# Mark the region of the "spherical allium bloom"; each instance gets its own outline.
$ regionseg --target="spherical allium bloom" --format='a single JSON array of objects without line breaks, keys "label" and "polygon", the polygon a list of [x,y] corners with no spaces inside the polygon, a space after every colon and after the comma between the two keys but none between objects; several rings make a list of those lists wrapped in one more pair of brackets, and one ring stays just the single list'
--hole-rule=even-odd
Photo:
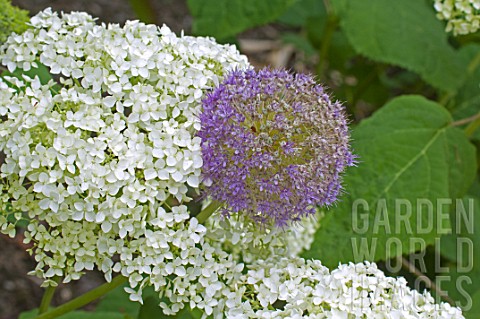
[{"label": "spherical allium bloom", "polygon": [[454,35],[460,35],[473,33],[479,30],[480,26],[480,0],[435,0],[434,7],[437,12],[437,16],[439,19],[447,21],[446,31],[448,32],[452,31]]},{"label": "spherical allium bloom", "polygon": [[[146,25],[137,21],[129,21],[122,27],[116,24],[98,26],[92,17],[85,13],[57,14],[48,9],[31,18],[31,28],[22,34],[10,36],[0,51],[0,62],[12,72],[19,68],[29,72],[41,64],[56,78],[49,81],[30,74],[19,78],[4,76],[0,81],[0,149],[5,157],[0,169],[2,203],[12,205],[14,211],[27,212],[29,225],[25,237],[34,243],[33,251],[38,262],[35,274],[47,280],[59,274],[66,281],[79,278],[83,272],[96,266],[110,276],[112,271],[133,271],[137,269],[128,263],[148,236],[158,239],[154,256],[142,265],[148,268],[162,255],[171,255],[172,242],[189,245],[186,237],[192,237],[194,247],[205,228],[201,225],[191,226],[189,220],[187,189],[199,187],[202,161],[199,137],[194,136],[200,127],[199,116],[203,92],[217,85],[229,69],[248,67],[246,57],[239,54],[234,46],[217,44],[212,38],[177,36],[165,26]],[[0,219],[0,230],[13,235],[12,220],[3,215]],[[115,266],[112,257],[119,255],[120,261]]]},{"label": "spherical allium bloom", "polygon": [[211,184],[205,192],[215,200],[226,203],[228,212],[245,212],[254,220],[266,224],[274,223],[279,226],[283,226],[304,216],[314,213],[316,205],[328,205],[335,202],[341,189],[341,174],[346,167],[354,164],[354,157],[349,148],[349,133],[343,107],[339,102],[333,102],[321,85],[316,84],[311,76],[303,74],[294,75],[286,71],[265,69],[257,71],[250,69],[245,71],[237,70],[230,73],[221,84],[203,100],[203,111],[200,116],[201,129],[198,135],[202,138],[203,174],[206,181]]}]

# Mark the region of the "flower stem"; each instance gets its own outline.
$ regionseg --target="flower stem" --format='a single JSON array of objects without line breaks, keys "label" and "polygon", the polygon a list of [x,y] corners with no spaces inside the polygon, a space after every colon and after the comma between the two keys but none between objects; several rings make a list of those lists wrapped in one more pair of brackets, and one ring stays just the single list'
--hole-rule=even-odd
[{"label": "flower stem", "polygon": [[[40,315],[46,312],[48,309],[55,292],[57,285],[53,286],[52,284],[52,286],[48,286],[45,291],[42,298],[38,313]],[[53,280],[58,284],[60,277],[55,277]]]},{"label": "flower stem", "polygon": [[456,121],[451,123],[452,126],[459,126],[463,125],[468,124],[466,128],[464,129],[466,136],[470,138],[477,129],[480,128],[480,113],[478,113],[474,115],[467,118]]},{"label": "flower stem", "polygon": [[74,299],[47,312],[38,315],[35,319],[49,319],[56,318],[62,315],[71,311],[79,308],[95,300],[104,295],[110,291],[121,285],[127,281],[126,277],[119,275],[110,282],[102,285]]},{"label": "flower stem", "polygon": [[196,218],[200,224],[203,224],[209,216],[210,216],[222,206],[222,203],[217,201],[213,201],[197,215]]},{"label": "flower stem", "polygon": [[459,126],[473,122],[479,119],[480,117],[480,113],[478,113],[474,115],[467,118],[456,121],[451,123],[452,126]]},{"label": "flower stem", "polygon": [[[480,126],[480,116],[477,116],[465,129],[464,131],[465,131],[466,136],[470,138],[473,134]],[[480,115],[480,113],[478,114],[479,115]]]},{"label": "flower stem", "polygon": [[445,301],[452,305],[455,305],[455,302],[443,291],[437,286],[435,284],[432,280],[415,267],[415,266],[402,256],[397,257],[401,263],[403,268],[407,270],[418,278],[422,280],[427,288],[433,290],[437,296],[439,296]]}]

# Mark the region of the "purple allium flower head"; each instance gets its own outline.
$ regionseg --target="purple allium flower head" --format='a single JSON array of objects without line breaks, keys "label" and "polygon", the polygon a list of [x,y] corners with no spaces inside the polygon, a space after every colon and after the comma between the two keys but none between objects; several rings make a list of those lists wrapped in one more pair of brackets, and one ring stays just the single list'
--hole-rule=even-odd
[{"label": "purple allium flower head", "polygon": [[336,201],[341,189],[341,174],[347,166],[354,166],[354,158],[349,147],[349,133],[343,107],[339,102],[333,102],[321,86],[308,74],[292,74],[284,70],[263,69],[257,72],[250,68],[244,71],[236,70],[227,75],[223,83],[203,99],[203,111],[200,116],[201,128],[198,134],[202,138],[203,178],[212,183],[205,192],[215,200],[226,203],[226,211],[230,213],[239,212],[248,214],[252,219],[265,225],[286,226],[290,222],[315,212],[315,206],[329,205]]}]

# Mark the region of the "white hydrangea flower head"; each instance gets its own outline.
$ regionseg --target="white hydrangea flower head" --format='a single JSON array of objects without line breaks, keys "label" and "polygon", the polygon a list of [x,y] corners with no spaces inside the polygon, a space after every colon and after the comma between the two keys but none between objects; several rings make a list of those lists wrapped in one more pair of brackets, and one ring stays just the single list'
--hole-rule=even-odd
[{"label": "white hydrangea flower head", "polygon": [[[341,265],[332,271],[322,265],[320,261],[280,257],[273,256],[265,260],[258,260],[247,267],[247,271],[237,275],[230,275],[231,278],[239,278],[236,282],[226,286],[222,290],[223,297],[211,311],[215,318],[364,318],[457,318],[464,318],[459,308],[453,307],[446,303],[436,304],[434,298],[427,292],[423,293],[410,289],[403,278],[386,277],[374,263],[347,264]],[[199,308],[205,309],[202,304],[197,304]]]},{"label": "white hydrangea flower head", "polygon": [[258,259],[265,259],[272,256],[297,257],[303,250],[308,250],[313,242],[315,233],[320,226],[320,220],[324,213],[318,212],[315,216],[303,218],[299,223],[292,224],[291,227],[283,229],[279,228],[265,229],[246,220],[245,216],[238,215],[234,215],[224,218],[221,216],[213,216],[207,220],[206,225],[209,230],[206,236],[211,240],[211,244],[234,255],[234,259],[250,263]]},{"label": "white hydrangea flower head", "polygon": [[[181,220],[176,226],[176,232],[164,233],[148,233],[146,240],[133,243],[134,250],[138,252],[137,256],[129,255],[123,262],[126,266],[127,272],[121,271],[124,275],[129,277],[131,288],[127,290],[131,295],[131,299],[141,301],[143,288],[150,285],[170,302],[161,304],[165,314],[175,314],[186,305],[199,308],[209,315],[216,311],[216,317],[222,318],[226,299],[225,292],[229,292],[230,286],[237,284],[245,265],[260,259],[273,256],[289,258],[294,258],[313,241],[313,235],[318,225],[317,220],[312,218],[305,220],[305,226],[272,233],[267,233],[252,228],[250,224],[234,218],[225,219],[219,212],[209,217],[205,226],[199,225],[196,219],[192,218],[188,227]],[[172,214],[169,218],[162,219],[174,223]]]},{"label": "white hydrangea flower head", "polygon": [[462,35],[476,32],[480,27],[480,0],[435,0],[434,7],[437,12],[437,16],[439,19],[447,21],[446,31],[451,32],[455,35]]},{"label": "white hydrangea flower head", "polygon": [[[6,155],[1,170],[3,203],[11,203],[15,211],[28,212],[31,223],[26,232],[27,241],[33,242],[38,265],[34,273],[46,279],[62,275],[66,281],[79,278],[83,272],[96,266],[110,277],[113,269],[128,273],[131,254],[137,255],[143,242],[164,238],[164,242],[151,243],[156,249],[171,251],[170,243],[190,244],[183,239],[205,232],[203,226],[191,228],[188,221],[189,215],[183,203],[188,203],[187,189],[199,187],[202,163],[200,139],[194,135],[201,127],[198,119],[203,93],[218,84],[229,69],[249,67],[247,60],[234,46],[218,44],[211,38],[177,36],[165,26],[146,25],[137,21],[129,21],[122,27],[116,24],[97,25],[94,18],[85,13],[58,14],[48,9],[31,18],[31,27],[24,34],[11,36],[0,49],[0,62],[12,72],[19,68],[27,71],[42,63],[57,80],[42,83],[38,77],[6,77],[0,80],[0,150]],[[3,217],[1,228],[3,232],[13,234],[12,228]],[[111,258],[120,255],[120,266],[114,264]]]}]

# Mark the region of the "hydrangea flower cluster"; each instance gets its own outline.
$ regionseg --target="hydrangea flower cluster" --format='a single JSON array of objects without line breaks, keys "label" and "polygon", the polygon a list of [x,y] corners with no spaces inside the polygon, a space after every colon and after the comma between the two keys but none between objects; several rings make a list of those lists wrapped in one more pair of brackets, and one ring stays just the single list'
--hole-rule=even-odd
[{"label": "hydrangea flower cluster", "polygon": [[434,298],[427,292],[422,294],[415,290],[411,290],[403,278],[397,279],[385,276],[383,272],[377,269],[376,265],[371,263],[350,264],[342,265],[332,271],[322,265],[320,261],[306,261],[301,258],[282,258],[275,257],[265,260],[260,260],[249,266],[247,273],[239,277],[239,282],[231,292],[236,298],[229,298],[226,318],[294,318],[411,318],[464,318],[460,310],[445,303],[435,304]]},{"label": "hydrangea flower cluster", "polygon": [[341,188],[341,174],[346,167],[354,165],[354,158],[349,148],[349,134],[342,104],[332,101],[322,86],[317,84],[311,76],[303,74],[294,75],[286,71],[265,69],[257,71],[250,69],[246,71],[237,70],[232,72],[225,78],[224,82],[203,100],[203,111],[200,117],[202,127],[199,133],[201,137],[204,163],[203,174],[212,185],[206,191],[214,199],[228,204],[227,210],[233,212],[244,212],[254,220],[266,224],[286,225],[291,221],[297,221],[302,217],[315,213],[315,207],[332,204],[336,200]]},{"label": "hydrangea flower cluster", "polygon": [[[273,236],[264,232],[255,233],[237,216],[225,219],[217,214],[207,221],[205,233],[199,234],[199,249],[188,249],[191,263],[183,264],[178,268],[168,265],[167,270],[171,275],[166,282],[164,276],[154,276],[150,275],[134,285],[135,289],[128,289],[133,300],[140,300],[143,287],[152,283],[168,301],[160,304],[165,314],[173,315],[188,305],[192,309],[198,308],[204,312],[202,318],[232,318],[236,319],[259,318],[395,318],[464,319],[460,309],[445,303],[438,304],[428,292],[420,293],[409,288],[404,278],[387,277],[374,263],[344,264],[331,271],[316,260],[305,260],[298,257],[298,253],[309,246],[317,225],[311,219],[305,220],[308,227],[294,231],[290,229],[283,233],[278,229],[273,229]],[[168,285],[167,289],[163,290],[161,285]],[[237,247],[241,253],[230,248]],[[302,246],[304,239],[308,245]],[[292,249],[291,243],[298,245]],[[156,273],[164,271],[156,268]],[[130,278],[138,276],[135,272]]]},{"label": "hydrangea flower cluster", "polygon": [[446,31],[448,32],[452,31],[454,35],[462,35],[476,32],[480,27],[480,0],[435,0],[434,7],[437,12],[437,17],[442,20],[446,20],[447,24]]},{"label": "hydrangea flower cluster", "polygon": [[[199,187],[202,163],[200,139],[194,135],[200,127],[198,116],[203,92],[219,83],[230,68],[246,68],[248,64],[245,56],[240,55],[234,46],[218,45],[213,39],[184,36],[178,37],[165,26],[146,25],[135,21],[126,23],[124,27],[117,25],[97,25],[92,17],[85,13],[57,14],[48,9],[31,18],[31,28],[22,34],[11,36],[2,47],[0,60],[11,72],[19,68],[27,71],[41,63],[61,82],[42,83],[38,77],[5,77],[0,82],[0,150],[6,155],[1,170],[3,203],[10,203],[16,211],[27,212],[31,221],[26,236],[35,243],[35,252],[38,263],[35,273],[47,280],[58,274],[65,276],[65,280],[77,279],[85,269],[91,269],[96,265],[109,274],[113,266],[112,257],[118,254],[125,262],[134,252],[135,242],[152,232],[165,238],[162,247],[172,240],[186,242],[184,236],[193,236],[205,228],[199,224],[195,227],[180,223],[190,218],[183,203],[188,202],[187,189]],[[2,222],[2,229],[12,231],[12,226]],[[180,206],[170,209],[172,203]]]},{"label": "hydrangea flower cluster", "polygon": [[[238,307],[229,299],[242,300],[237,291],[231,289],[236,286],[242,291],[240,279],[248,265],[258,260],[276,257],[295,258],[302,251],[309,248],[318,225],[315,219],[306,219],[303,226],[286,230],[275,229],[271,231],[256,231],[251,223],[246,223],[241,217],[225,219],[218,213],[208,219],[203,231],[192,234],[192,230],[182,226],[186,221],[179,222],[176,227],[183,227],[185,236],[181,237],[170,231],[173,241],[159,234],[147,234],[146,240],[135,243],[134,249],[125,262],[128,266],[122,268],[122,274],[130,279],[130,288],[126,290],[131,294],[131,299],[141,301],[144,287],[152,286],[168,301],[160,304],[165,314],[173,315],[188,305],[191,309],[198,308],[204,312],[204,319],[211,315],[217,318],[230,318],[230,308]],[[192,218],[189,225],[197,225],[196,219]],[[164,248],[169,241],[172,249]],[[243,313],[243,318],[249,318],[249,314]],[[152,260],[143,256],[150,256]],[[176,225],[173,221],[170,225]]]}]

